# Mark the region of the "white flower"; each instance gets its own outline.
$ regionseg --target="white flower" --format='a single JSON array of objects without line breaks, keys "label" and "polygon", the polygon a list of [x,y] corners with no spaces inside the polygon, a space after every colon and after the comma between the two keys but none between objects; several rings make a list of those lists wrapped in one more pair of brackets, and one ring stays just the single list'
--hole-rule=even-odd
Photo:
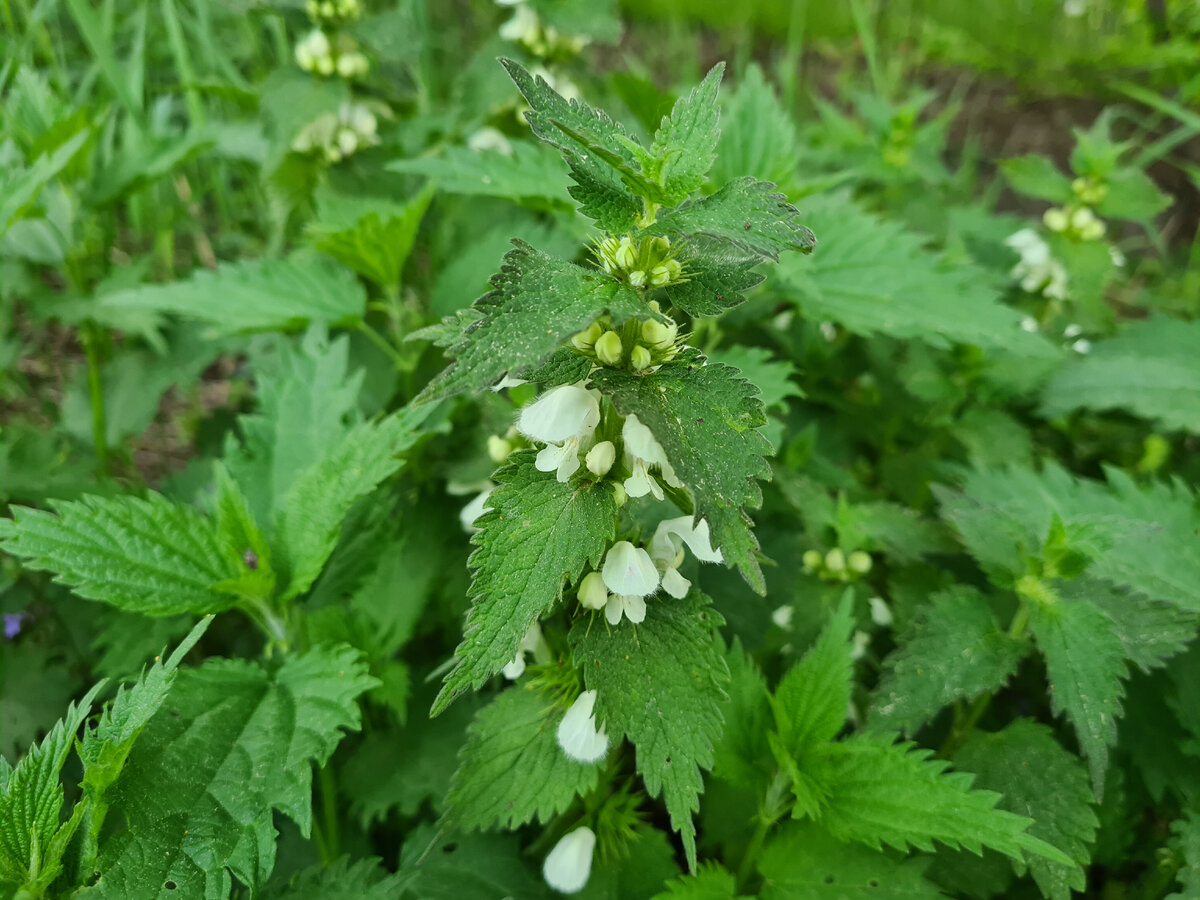
[{"label": "white flower", "polygon": [[479,531],[472,523],[491,508],[486,506],[486,502],[495,487],[490,485],[483,490],[460,511],[460,521],[464,531],[472,533]]},{"label": "white flower", "polygon": [[1091,348],[1091,342],[1086,339],[1082,338],[1073,343],[1071,346],[1074,351],[1081,354],[1086,354],[1090,352]]},{"label": "white flower", "polygon": [[1037,319],[1031,316],[1026,316],[1021,319],[1020,326],[1022,330],[1028,333],[1035,333],[1039,331],[1039,325]]},{"label": "white flower", "polygon": [[624,487],[629,497],[641,497],[649,493],[659,500],[664,498],[663,490],[649,471],[650,467],[658,467],[667,485],[678,488],[683,486],[666,457],[665,452],[648,427],[641,423],[636,414],[630,414],[625,420],[622,431],[626,461],[632,473],[624,482]]},{"label": "white flower", "polygon": [[576,893],[585,886],[589,877],[591,864],[596,838],[594,832],[584,825],[563,836],[547,856],[543,868],[543,876],[548,885],[557,891],[564,893]]},{"label": "white flower", "polygon": [[1022,289],[1031,293],[1041,293],[1053,299],[1065,299],[1067,292],[1067,272],[1059,261],[1052,258],[1049,245],[1033,230],[1026,228],[1015,233],[1005,240],[1005,244],[1017,252],[1021,258],[1011,272],[1011,277],[1019,282]]},{"label": "white flower", "polygon": [[694,526],[692,516],[683,516],[660,522],[651,541],[651,556],[662,573],[662,587],[671,597],[684,598],[692,584],[677,571],[684,559],[683,544],[691,550],[698,560],[709,562],[722,562],[723,557],[719,549],[715,551],[711,546],[708,522],[702,519]]},{"label": "white flower", "polygon": [[615,461],[615,447],[611,441],[602,441],[594,446],[587,454],[585,458],[585,464],[589,471],[598,478],[605,477]]},{"label": "white flower", "polygon": [[636,625],[645,620],[646,610],[645,598],[635,594],[614,594],[609,595],[605,608],[605,617],[609,624],[614,626],[618,624],[623,616]]},{"label": "white flower", "polygon": [[891,625],[893,621],[893,616],[892,612],[886,603],[882,598],[876,596],[869,598],[868,603],[870,611],[870,616],[874,624],[881,627],[886,627]]},{"label": "white flower", "polygon": [[871,641],[871,635],[861,630],[858,630],[853,634],[851,656],[852,661],[856,661],[860,659],[864,656]]},{"label": "white flower", "polygon": [[472,134],[468,139],[467,144],[468,148],[476,152],[493,151],[505,156],[512,156],[513,152],[511,144],[505,135],[494,127],[485,126]]},{"label": "white flower", "polygon": [[659,582],[658,570],[647,551],[639,547],[635,547],[628,541],[618,541],[608,551],[602,571],[604,585],[613,593],[643,597],[650,595],[658,588]]},{"label": "white flower", "polygon": [[783,605],[774,610],[771,615],[772,622],[783,630],[791,630],[794,613],[794,608],[790,605]]},{"label": "white flower", "polygon": [[584,608],[596,610],[603,608],[608,601],[609,593],[603,581],[602,575],[597,572],[591,572],[581,580],[577,594],[579,602]]},{"label": "white flower", "polygon": [[515,6],[513,17],[501,26],[498,33],[502,39],[512,41],[526,41],[536,37],[539,24],[538,18],[533,9],[523,3]]},{"label": "white flower", "polygon": [[331,45],[326,35],[319,29],[315,29],[298,42],[295,48],[295,54],[298,64],[308,72],[318,68],[322,61],[327,60],[331,63]]},{"label": "white flower", "polygon": [[542,472],[557,471],[557,481],[564,483],[580,468],[578,453],[590,443],[600,417],[599,403],[594,393],[583,388],[581,384],[556,386],[522,409],[517,425],[518,430],[529,439],[548,444],[535,458],[535,467]]},{"label": "white flower", "polygon": [[543,635],[539,625],[535,620],[529,627],[519,643],[515,658],[503,667],[502,672],[506,679],[515,680],[524,673],[526,666],[525,654],[532,653],[536,663],[547,663],[551,657],[550,648]]},{"label": "white flower", "polygon": [[560,721],[556,734],[558,743],[568,757],[579,762],[592,763],[602,758],[607,751],[608,739],[603,728],[597,729],[593,711],[597,694],[596,690],[589,690],[581,693]]}]

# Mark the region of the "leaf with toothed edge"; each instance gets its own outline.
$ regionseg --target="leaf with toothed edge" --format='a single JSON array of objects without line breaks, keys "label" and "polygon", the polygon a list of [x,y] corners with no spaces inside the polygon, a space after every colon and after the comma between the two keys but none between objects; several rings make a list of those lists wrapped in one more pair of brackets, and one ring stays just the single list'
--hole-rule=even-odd
[{"label": "leaf with toothed edge", "polygon": [[767,422],[756,387],[747,382],[736,368],[718,363],[708,363],[701,352],[688,348],[650,374],[640,375],[605,367],[592,373],[590,384],[611,399],[621,415],[636,414],[662,446],[676,474],[695,497],[695,513],[710,523],[713,546],[722,550],[726,563],[737,567],[753,588],[762,593],[766,587],[755,554],[758,548],[745,507],[758,508],[763,497],[757,479],[769,479],[772,473],[764,457],[772,452],[769,443],[759,430]]},{"label": "leaf with toothed edge", "polygon": [[509,456],[509,463],[492,477],[500,485],[487,499],[488,510],[475,521],[480,531],[472,538],[476,548],[468,561],[473,575],[469,594],[472,604],[463,639],[456,651],[457,661],[434,703],[431,714],[438,715],[467,687],[476,689],[515,657],[519,642],[531,624],[557,604],[565,583],[576,583],[587,565],[597,569],[607,548],[615,538],[617,507],[609,484],[595,484],[580,477],[560,484],[554,472],[542,473],[534,468],[534,451],[522,451]]},{"label": "leaf with toothed edge", "polygon": [[491,279],[495,289],[478,300],[470,311],[413,334],[408,339],[436,337],[456,360],[426,386],[414,402],[416,406],[466,391],[480,390],[497,382],[505,373],[540,364],[566,340],[607,310],[617,324],[631,317],[662,318],[652,312],[633,288],[602,272],[558,259],[516,240],[514,249],[506,254],[501,271]]}]

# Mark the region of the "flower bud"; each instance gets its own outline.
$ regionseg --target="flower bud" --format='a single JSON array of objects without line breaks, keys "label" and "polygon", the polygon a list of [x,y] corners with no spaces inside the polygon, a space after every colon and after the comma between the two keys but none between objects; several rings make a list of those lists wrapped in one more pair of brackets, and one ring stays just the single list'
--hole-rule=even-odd
[{"label": "flower bud", "polygon": [[494,462],[499,463],[505,460],[511,453],[513,448],[511,442],[502,437],[495,435],[488,437],[487,446],[487,451],[489,456]]},{"label": "flower bud", "polygon": [[1067,214],[1064,210],[1056,208],[1047,209],[1043,216],[1043,221],[1047,228],[1054,232],[1061,232],[1065,230],[1068,224]]},{"label": "flower bud", "polygon": [[646,320],[642,322],[641,332],[642,338],[647,344],[656,349],[662,349],[672,344],[677,334],[677,326],[673,323],[668,325],[654,320]]},{"label": "flower bud", "polygon": [[682,272],[682,266],[676,259],[669,259],[663,264],[666,268],[669,276],[669,280],[673,281],[679,278]]},{"label": "flower bud", "polygon": [[823,557],[821,553],[814,549],[810,549],[803,554],[802,560],[805,571],[810,573],[815,571],[820,568],[823,562]]},{"label": "flower bud", "polygon": [[654,238],[651,246],[659,255],[665,255],[670,249],[670,239],[666,236],[658,236]]},{"label": "flower bud", "polygon": [[585,465],[591,473],[598,478],[604,477],[611,468],[615,461],[615,445],[610,441],[602,441],[590,449],[585,458]]},{"label": "flower bud", "polygon": [[1093,220],[1080,230],[1080,238],[1085,241],[1093,241],[1098,240],[1103,237],[1106,231],[1105,223],[1099,220]]},{"label": "flower bud", "polygon": [[577,594],[580,604],[586,609],[598,610],[604,607],[608,598],[608,591],[599,572],[591,572],[581,580]]},{"label": "flower bud", "polygon": [[668,268],[664,263],[651,268],[649,280],[652,286],[663,286],[667,284],[671,281],[671,276]]},{"label": "flower bud", "polygon": [[316,63],[316,69],[319,74],[327,76],[332,75],[335,69],[335,65],[331,56],[322,56],[317,58]]},{"label": "flower bud", "polygon": [[642,287],[646,284],[647,277],[645,271],[640,269],[629,272],[629,284],[635,288]]},{"label": "flower bud", "polygon": [[627,235],[621,238],[617,249],[614,255],[614,261],[619,268],[628,270],[633,268],[637,261],[637,253],[629,236]]},{"label": "flower bud", "polygon": [[582,331],[576,334],[572,339],[572,345],[577,349],[585,352],[592,350],[597,340],[602,335],[602,329],[599,322],[594,322]]},{"label": "flower bud", "polygon": [[615,331],[609,330],[596,340],[594,349],[599,360],[606,365],[616,365],[621,361],[623,349],[620,337]]},{"label": "flower bud", "polygon": [[868,601],[872,622],[876,625],[882,627],[886,627],[891,625],[893,621],[893,613],[881,597],[871,597]]},{"label": "flower bud", "polygon": [[622,482],[618,481],[611,482],[614,501],[615,505],[619,508],[623,507],[628,502],[628,495],[624,487]]},{"label": "flower bud", "polygon": [[1077,196],[1081,196],[1087,189],[1089,185],[1088,180],[1082,177],[1077,177],[1072,182],[1071,186],[1073,191]]},{"label": "flower bud", "polygon": [[338,131],[337,142],[338,149],[344,157],[353,153],[359,147],[359,142],[358,135],[351,129],[347,128],[343,128]]},{"label": "flower bud", "polygon": [[839,573],[845,570],[846,566],[846,560],[844,552],[839,548],[834,548],[827,553],[824,560],[825,566],[830,572]]},{"label": "flower bud", "polygon": [[865,574],[870,571],[873,565],[873,561],[870,555],[866,551],[853,551],[847,558],[847,563],[850,569],[859,574]]},{"label": "flower bud", "polygon": [[649,368],[653,363],[653,359],[649,350],[644,346],[640,344],[636,344],[631,352],[631,363],[634,369],[639,371]]},{"label": "flower bud", "polygon": [[576,829],[565,836],[557,843],[545,860],[543,867],[543,876],[548,885],[557,891],[564,893],[577,893],[587,884],[596,840],[594,832],[585,826]]},{"label": "flower bud", "polygon": [[1071,214],[1070,221],[1071,227],[1078,231],[1082,231],[1097,221],[1095,214],[1089,207],[1084,206],[1076,210]]}]

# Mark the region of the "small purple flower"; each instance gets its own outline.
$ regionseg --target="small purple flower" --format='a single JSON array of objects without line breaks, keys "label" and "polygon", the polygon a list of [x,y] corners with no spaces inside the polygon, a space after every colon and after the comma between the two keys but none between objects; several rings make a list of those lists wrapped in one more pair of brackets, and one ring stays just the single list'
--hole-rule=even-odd
[{"label": "small purple flower", "polygon": [[10,640],[14,638],[20,632],[22,623],[24,616],[23,612],[3,614],[3,630],[4,638]]}]

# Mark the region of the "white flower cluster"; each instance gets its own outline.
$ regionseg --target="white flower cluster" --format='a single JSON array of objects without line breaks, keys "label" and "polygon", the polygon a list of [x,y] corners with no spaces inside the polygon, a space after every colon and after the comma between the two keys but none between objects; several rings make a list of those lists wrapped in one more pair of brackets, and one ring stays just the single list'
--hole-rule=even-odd
[{"label": "white flower cluster", "polygon": [[1053,232],[1066,234],[1078,240],[1086,242],[1100,240],[1106,233],[1105,223],[1097,217],[1092,209],[1086,205],[1077,207],[1050,208],[1043,214],[1043,221],[1047,228]]},{"label": "white flower cluster", "polygon": [[366,105],[347,101],[341,104],[337,113],[326,113],[304,127],[292,142],[292,150],[301,153],[317,152],[330,162],[337,162],[364,148],[378,143],[376,115]]},{"label": "white flower cluster", "polygon": [[1019,282],[1022,289],[1030,293],[1039,293],[1051,299],[1062,300],[1069,296],[1068,275],[1062,263],[1052,257],[1049,245],[1034,229],[1024,228],[1005,239],[1005,244],[1019,254],[1020,260],[1011,271],[1011,277]]},{"label": "white flower cluster", "polygon": [[340,34],[333,43],[322,29],[316,28],[296,44],[294,51],[296,62],[305,71],[324,76],[337,75],[348,80],[360,78],[369,71],[369,63],[366,57],[359,49],[356,41],[348,35]]},{"label": "white flower cluster", "polygon": [[513,8],[513,16],[501,26],[498,33],[502,39],[522,44],[532,55],[544,59],[555,57],[569,57],[577,55],[589,42],[589,38],[582,36],[563,35],[554,27],[543,24],[534,9],[522,0],[496,0],[498,5]]}]

